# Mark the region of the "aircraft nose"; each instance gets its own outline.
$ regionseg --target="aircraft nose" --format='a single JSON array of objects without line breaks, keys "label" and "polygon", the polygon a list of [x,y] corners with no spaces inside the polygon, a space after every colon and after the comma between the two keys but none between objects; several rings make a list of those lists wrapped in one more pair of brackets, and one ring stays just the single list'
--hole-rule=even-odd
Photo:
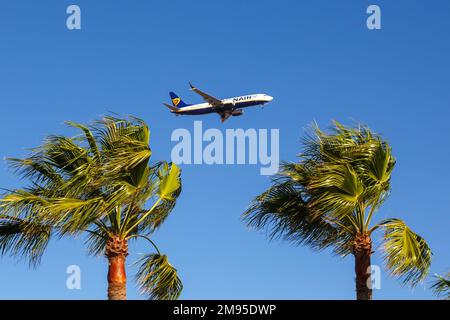
[{"label": "aircraft nose", "polygon": [[273,97],[268,95],[267,94],[266,98],[268,101],[269,102],[273,100]]}]

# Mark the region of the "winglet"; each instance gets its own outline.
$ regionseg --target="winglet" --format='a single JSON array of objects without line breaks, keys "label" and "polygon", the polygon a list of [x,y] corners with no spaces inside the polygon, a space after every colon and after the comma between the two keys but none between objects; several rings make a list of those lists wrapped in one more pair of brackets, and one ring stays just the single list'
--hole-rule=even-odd
[{"label": "winglet", "polygon": [[189,85],[191,89],[191,90],[195,89],[195,88],[189,80]]}]

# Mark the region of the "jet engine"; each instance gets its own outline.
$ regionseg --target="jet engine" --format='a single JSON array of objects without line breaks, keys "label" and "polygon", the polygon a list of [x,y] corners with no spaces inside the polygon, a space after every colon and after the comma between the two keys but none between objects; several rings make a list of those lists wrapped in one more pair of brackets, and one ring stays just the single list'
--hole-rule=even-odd
[{"label": "jet engine", "polygon": [[240,116],[244,114],[244,111],[241,109],[236,109],[238,110],[233,110],[232,112],[232,116]]}]

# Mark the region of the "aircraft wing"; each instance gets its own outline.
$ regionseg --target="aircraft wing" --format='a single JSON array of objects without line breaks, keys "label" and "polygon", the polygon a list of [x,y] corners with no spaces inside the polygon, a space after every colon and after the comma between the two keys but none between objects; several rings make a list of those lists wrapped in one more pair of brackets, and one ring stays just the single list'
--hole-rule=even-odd
[{"label": "aircraft wing", "polygon": [[193,86],[189,81],[189,84],[191,88],[191,90],[200,95],[205,101],[209,103],[213,106],[218,106],[222,105],[222,104],[221,100],[218,99],[209,95]]}]

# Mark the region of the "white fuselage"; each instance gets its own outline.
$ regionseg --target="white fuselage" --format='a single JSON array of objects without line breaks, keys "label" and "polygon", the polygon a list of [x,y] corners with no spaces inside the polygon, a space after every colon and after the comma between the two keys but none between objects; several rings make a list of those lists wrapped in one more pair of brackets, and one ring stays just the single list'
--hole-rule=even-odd
[{"label": "white fuselage", "polygon": [[226,111],[244,108],[247,107],[259,105],[263,105],[273,100],[273,97],[265,94],[251,94],[247,95],[229,98],[223,99],[221,101],[221,105],[217,106],[207,103],[188,105],[181,108],[176,113],[189,114],[203,114],[217,112],[219,108],[222,111]]}]

